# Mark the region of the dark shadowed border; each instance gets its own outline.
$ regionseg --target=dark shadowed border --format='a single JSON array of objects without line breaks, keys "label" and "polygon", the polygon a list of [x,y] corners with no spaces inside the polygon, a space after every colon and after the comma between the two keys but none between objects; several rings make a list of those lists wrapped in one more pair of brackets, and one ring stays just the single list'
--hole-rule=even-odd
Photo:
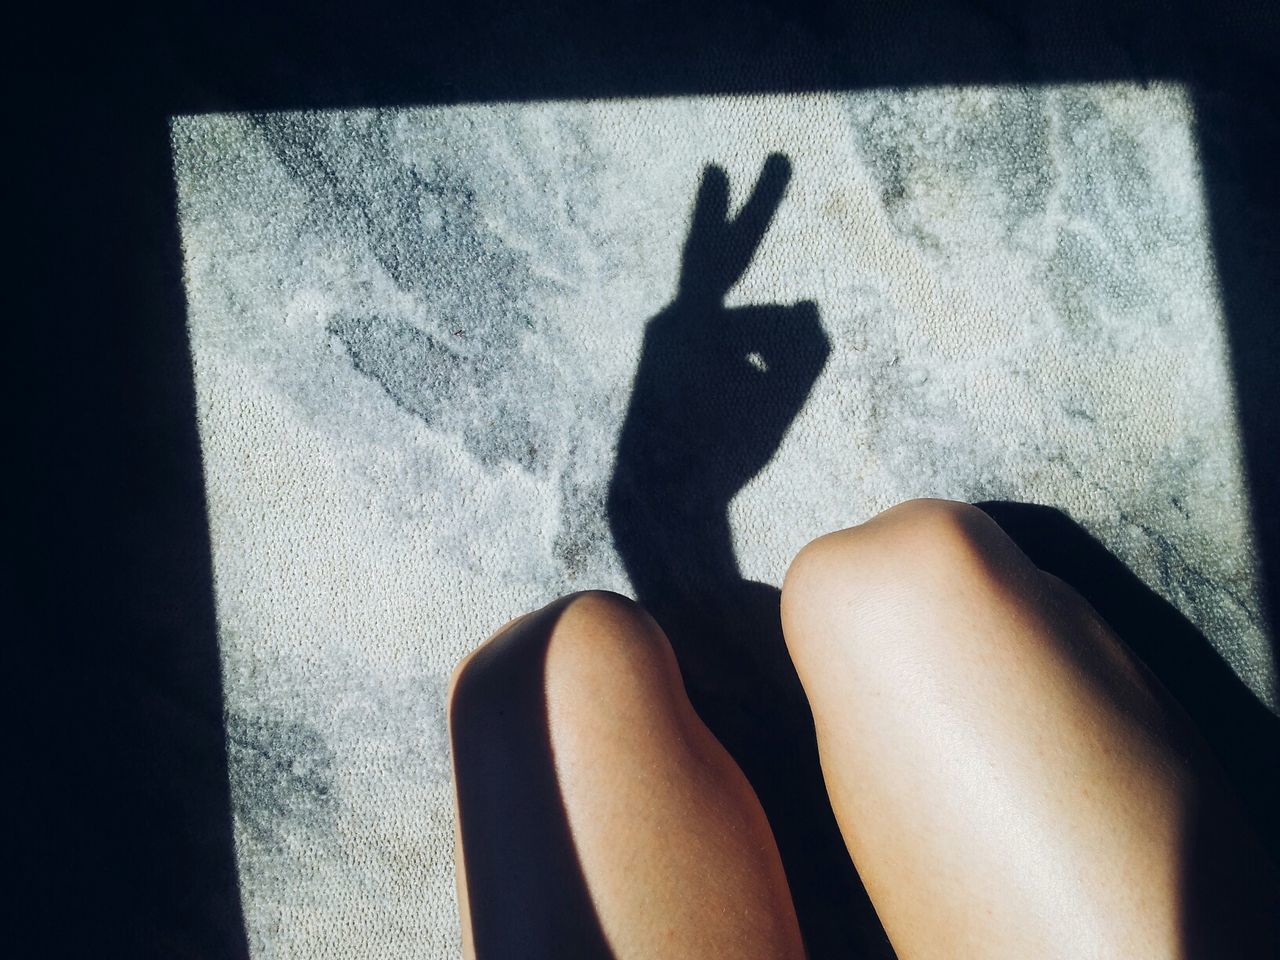
[{"label": "dark shadowed border", "polygon": [[1046,0],[1021,6],[1004,0],[762,3],[548,2],[390,5],[314,3],[188,3],[155,13],[114,7],[91,16],[50,10],[40,36],[14,35],[24,52],[12,98],[36,105],[29,125],[15,125],[15,152],[31,143],[32,172],[13,184],[35,230],[35,274],[14,280],[37,294],[11,320],[20,330],[12,356],[39,388],[29,395],[36,469],[18,506],[21,598],[30,618],[19,644],[39,665],[19,733],[36,746],[50,789],[31,792],[31,813],[20,821],[36,863],[37,918],[47,933],[69,937],[83,956],[239,957],[247,954],[233,856],[209,549],[188,348],[168,136],[169,117],[190,112],[963,84],[1174,80],[1188,84],[1194,97],[1217,269],[1221,281],[1267,608],[1276,611],[1280,548],[1276,305],[1280,301],[1277,157],[1280,135],[1278,20],[1272,4]]}]

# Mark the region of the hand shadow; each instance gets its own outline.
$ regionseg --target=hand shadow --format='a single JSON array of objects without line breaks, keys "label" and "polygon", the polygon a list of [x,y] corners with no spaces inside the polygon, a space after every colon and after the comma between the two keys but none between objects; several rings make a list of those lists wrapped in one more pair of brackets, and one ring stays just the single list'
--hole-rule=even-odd
[{"label": "hand shadow", "polygon": [[673,645],[693,707],[743,770],[758,795],[777,840],[806,945],[811,958],[894,956],[851,862],[833,815],[819,764],[811,713],[782,638],[778,588],[742,578],[736,562],[727,512],[733,496],[771,460],[826,362],[830,347],[814,303],[726,308],[724,297],[746,271],[783,196],[790,174],[790,161],[776,153],[768,158],[753,192],[736,217],[728,218],[728,179],[720,167],[707,167],[698,193],[675,300],[648,323],[627,413],[618,441],[607,509],[615,544],[639,600],[663,627]]}]

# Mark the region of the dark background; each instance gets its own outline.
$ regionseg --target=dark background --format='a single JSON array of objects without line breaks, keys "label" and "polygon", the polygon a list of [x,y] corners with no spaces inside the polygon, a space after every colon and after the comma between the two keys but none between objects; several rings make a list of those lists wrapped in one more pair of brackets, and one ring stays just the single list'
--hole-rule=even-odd
[{"label": "dark background", "polygon": [[35,748],[14,822],[34,910],[21,919],[41,930],[41,956],[67,952],[102,957],[238,957],[246,954],[232,849],[207,528],[186,331],[166,120],[176,113],[539,99],[964,84],[1177,80],[1191,86],[1227,322],[1257,537],[1262,551],[1268,608],[1275,612],[1280,560],[1276,305],[1280,289],[1277,273],[1280,20],[1269,3],[1006,2],[999,0],[814,3],[482,2],[460,5],[187,3],[160,10],[41,11],[37,32],[12,31],[9,152],[16,160],[18,302],[9,352],[15,384],[13,407],[31,454],[16,457],[20,634],[9,645],[17,655],[15,739]]}]

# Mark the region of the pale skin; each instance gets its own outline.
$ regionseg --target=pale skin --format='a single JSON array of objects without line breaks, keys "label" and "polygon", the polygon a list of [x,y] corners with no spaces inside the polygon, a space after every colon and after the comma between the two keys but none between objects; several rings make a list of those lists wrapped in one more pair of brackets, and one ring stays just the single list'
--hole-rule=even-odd
[{"label": "pale skin", "polygon": [[[1244,820],[1224,777],[1180,708],[1072,587],[1036,568],[992,520],[973,506],[918,499],[811,542],[793,559],[782,587],[781,614],[786,643],[812,708],[825,781],[843,840],[900,958],[1105,958],[1268,957],[1275,955],[1276,873]],[[484,755],[486,737],[546,732],[549,778],[562,808],[571,863],[607,955],[618,958],[803,958],[805,952],[780,857],[766,817],[743,773],[694,712],[663,630],[641,606],[619,594],[586,590],[509,622],[457,667],[449,692],[458,797],[457,871],[465,956],[490,960],[476,942],[532,901],[502,903],[486,891],[483,918],[472,900],[467,865],[495,862],[473,796],[490,799],[489,811],[522,810],[519,790],[489,798],[480,772],[509,761]],[[503,665],[527,656],[536,667],[537,722],[512,727]],[[1213,824],[1212,863],[1190,855],[1203,823]],[[554,943],[521,939],[524,956],[564,956]]]}]

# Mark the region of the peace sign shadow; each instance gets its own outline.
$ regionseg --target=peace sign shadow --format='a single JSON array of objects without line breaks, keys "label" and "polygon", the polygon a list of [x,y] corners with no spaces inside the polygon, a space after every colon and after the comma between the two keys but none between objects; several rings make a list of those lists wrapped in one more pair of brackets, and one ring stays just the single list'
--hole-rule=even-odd
[{"label": "peace sign shadow", "polygon": [[786,191],[792,167],[785,155],[772,154],[737,216],[730,217],[728,174],[715,164],[706,168],[697,194],[674,300],[648,322],[626,417],[618,439],[607,508],[614,540],[637,597],[663,627],[675,651],[692,705],[750,780],[774,831],[810,957],[893,957],[893,953],[849,857],[831,809],[819,763],[811,713],[782,638],[778,588],[742,577],[735,557],[728,515],[731,499],[773,459],[826,363],[831,348],[814,301],[727,308],[724,299],[751,266]]}]

